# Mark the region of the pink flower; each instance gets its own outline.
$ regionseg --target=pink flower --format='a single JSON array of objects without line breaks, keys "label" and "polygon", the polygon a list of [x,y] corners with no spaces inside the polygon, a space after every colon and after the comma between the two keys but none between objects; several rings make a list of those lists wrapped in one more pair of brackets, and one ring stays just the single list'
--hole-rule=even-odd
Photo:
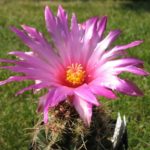
[{"label": "pink flower", "polygon": [[48,92],[44,96],[40,97],[38,110],[44,112],[44,122],[48,122],[48,111],[51,107],[55,107],[61,102],[65,100],[69,97],[71,97],[70,101],[77,111],[85,123],[85,124],[90,125],[92,114],[92,107],[100,105],[96,97],[97,95],[112,99],[117,98],[113,91],[117,91],[128,95],[135,96],[143,95],[142,93],[132,82],[120,78],[117,76],[123,72],[131,72],[131,73],[144,76],[149,74],[142,69],[143,65],[143,61],[133,58],[128,58],[125,51],[127,49],[138,45],[142,43],[142,41],[135,41],[126,45],[122,45],[111,47],[110,46],[117,38],[120,34],[120,30],[113,30],[104,38],[103,34],[106,27],[107,17],[97,18],[99,17],[94,17],[81,24],[78,23],[74,13],[72,16],[70,29],[68,26],[68,15],[60,5],[56,17],[47,6],[45,9],[45,17],[47,29],[51,36],[53,41],[53,47],[43,36],[43,35],[34,28],[24,25],[22,26],[23,30],[20,30],[16,28],[12,28],[12,32],[13,30],[31,50],[31,52],[14,51],[9,53],[16,56],[20,59],[16,60],[0,59],[0,61],[12,64],[12,66],[3,66],[2,68],[25,74],[22,76],[12,76],[6,80],[0,82],[1,85],[14,81],[32,80],[36,83],[17,92],[17,94],[21,94],[26,91],[32,89],[37,90],[47,88]]}]

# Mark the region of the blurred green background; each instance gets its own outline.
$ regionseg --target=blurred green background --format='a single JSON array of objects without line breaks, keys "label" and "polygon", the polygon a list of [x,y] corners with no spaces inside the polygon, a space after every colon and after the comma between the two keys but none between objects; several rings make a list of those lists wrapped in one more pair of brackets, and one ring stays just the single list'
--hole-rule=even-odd
[{"label": "blurred green background", "polygon": [[[24,51],[28,49],[9,29],[10,26],[20,27],[20,25],[25,24],[36,28],[40,31],[44,33],[47,38],[48,34],[46,31],[43,13],[45,5],[49,5],[53,12],[56,12],[58,4],[61,4],[67,11],[70,17],[74,11],[77,15],[79,22],[85,21],[88,18],[94,16],[101,16],[105,15],[108,16],[108,24],[106,34],[110,30],[119,28],[123,31],[122,34],[115,44],[125,44],[138,39],[143,39],[144,43],[140,46],[129,50],[128,51],[131,56],[139,58],[145,61],[145,68],[150,71],[150,2],[148,1],[131,0],[127,1],[119,0],[65,0],[61,1],[51,0],[0,0],[0,58],[14,58],[7,55],[7,52],[14,50],[22,50]],[[38,100],[38,95],[33,95],[32,92],[27,92],[20,96],[15,97],[15,93],[21,88],[31,84],[28,82],[21,83],[13,83],[0,87],[0,150],[24,150],[28,149],[30,139],[27,128],[32,128],[37,119],[36,109]],[[134,150],[150,150],[150,77],[137,77],[128,73],[123,76],[135,81],[145,94],[143,97],[130,97],[118,94],[118,100],[114,101],[108,101],[104,100],[104,105],[108,106],[114,118],[116,117],[118,111],[126,115],[128,122],[129,149]],[[13,74],[8,71],[0,70],[0,80],[3,80]]]}]

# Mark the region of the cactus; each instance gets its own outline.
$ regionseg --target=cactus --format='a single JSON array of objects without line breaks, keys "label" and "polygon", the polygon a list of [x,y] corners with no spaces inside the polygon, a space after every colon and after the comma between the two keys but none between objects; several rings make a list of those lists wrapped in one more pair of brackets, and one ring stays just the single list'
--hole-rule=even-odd
[{"label": "cactus", "polygon": [[112,147],[111,138],[113,134],[114,126],[110,117],[109,118],[109,113],[102,107],[98,107],[93,109],[93,114],[92,121],[90,127],[85,126],[85,125],[82,120],[78,115],[74,108],[69,101],[65,101],[56,107],[52,109],[49,110],[49,122],[46,124],[43,123],[41,115],[39,118],[40,118],[38,122],[32,130],[32,143],[30,149],[31,150],[93,150],[100,150],[104,148],[106,148],[111,149]]}]

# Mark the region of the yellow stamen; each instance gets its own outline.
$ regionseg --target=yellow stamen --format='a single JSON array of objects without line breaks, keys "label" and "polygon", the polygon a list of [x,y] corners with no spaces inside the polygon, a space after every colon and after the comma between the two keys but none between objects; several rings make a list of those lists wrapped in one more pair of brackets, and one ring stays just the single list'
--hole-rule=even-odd
[{"label": "yellow stamen", "polygon": [[66,76],[66,81],[70,84],[74,86],[77,86],[82,84],[85,80],[85,72],[81,64],[75,63],[76,64],[71,64],[71,65],[67,67]]}]

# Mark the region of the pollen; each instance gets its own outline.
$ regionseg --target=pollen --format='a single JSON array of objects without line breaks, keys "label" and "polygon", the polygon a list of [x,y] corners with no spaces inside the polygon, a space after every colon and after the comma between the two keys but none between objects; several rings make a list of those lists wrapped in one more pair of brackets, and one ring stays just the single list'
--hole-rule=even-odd
[{"label": "pollen", "polygon": [[67,67],[66,76],[66,81],[73,86],[77,86],[82,84],[85,80],[85,75],[86,77],[85,71],[81,64],[75,63],[76,64],[71,64],[71,65]]}]

